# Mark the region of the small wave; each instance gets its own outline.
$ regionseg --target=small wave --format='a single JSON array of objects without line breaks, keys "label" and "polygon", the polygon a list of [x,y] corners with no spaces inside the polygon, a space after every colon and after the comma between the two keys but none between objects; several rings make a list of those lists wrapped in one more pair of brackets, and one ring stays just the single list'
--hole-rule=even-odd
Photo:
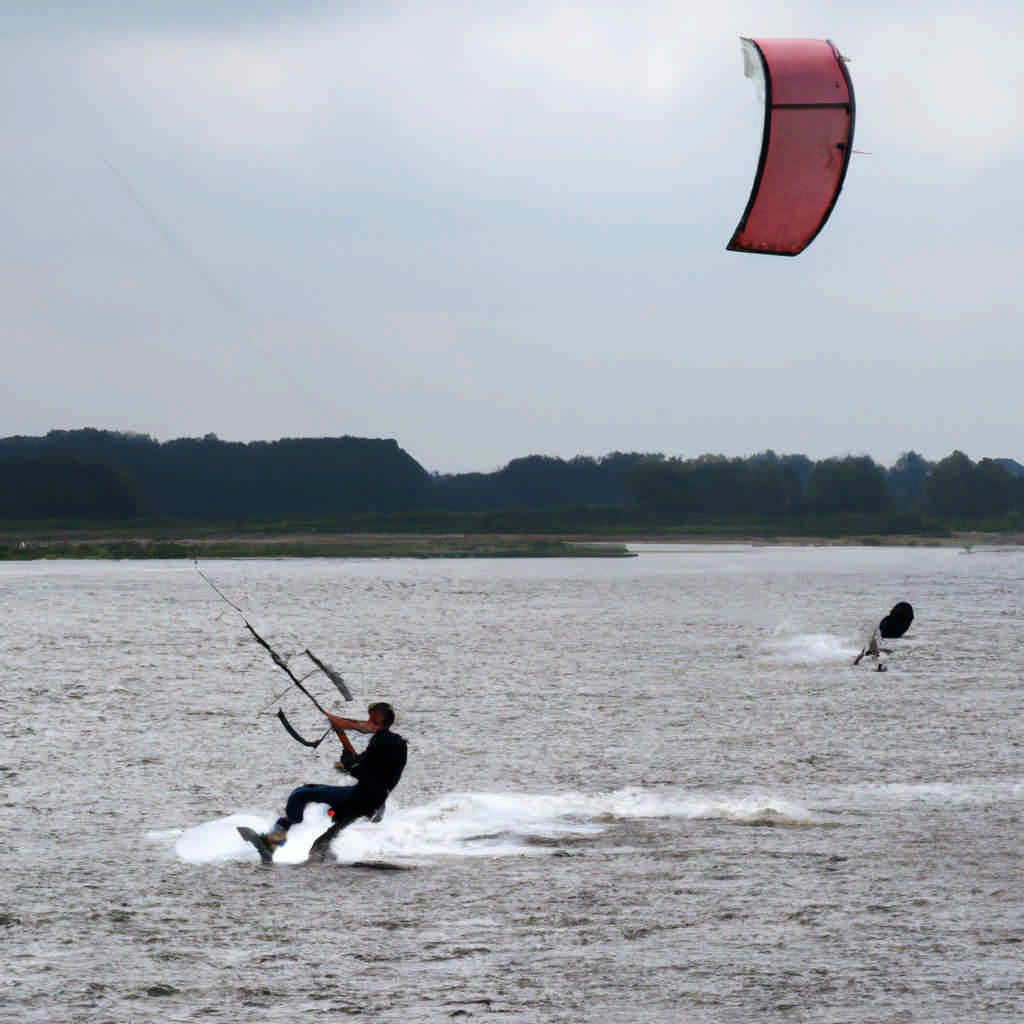
[{"label": "small wave", "polygon": [[743,824],[754,826],[781,827],[792,827],[813,823],[801,816],[794,816],[774,807],[762,807],[743,815],[736,819]]},{"label": "small wave", "polygon": [[850,807],[868,807],[899,808],[916,804],[943,807],[982,806],[1019,800],[1024,793],[1024,779],[980,778],[975,779],[923,782],[885,782],[849,787],[843,791],[843,798]]},{"label": "small wave", "polygon": [[[818,823],[818,818],[802,805],[780,797],[762,795],[739,797],[726,795],[708,796],[684,794],[677,797],[655,797],[653,803],[649,805],[640,800],[636,806],[648,812],[637,816],[650,817],[677,816],[696,821],[730,821],[745,825],[809,825]],[[657,813],[660,806],[662,813]]]}]

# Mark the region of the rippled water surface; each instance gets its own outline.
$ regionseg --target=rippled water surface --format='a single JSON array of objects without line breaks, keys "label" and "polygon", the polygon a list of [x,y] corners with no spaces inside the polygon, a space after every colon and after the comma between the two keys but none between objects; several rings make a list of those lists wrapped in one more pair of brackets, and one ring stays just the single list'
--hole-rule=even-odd
[{"label": "rippled water surface", "polygon": [[[342,834],[324,865],[302,865],[301,828],[267,869],[235,834],[235,824],[269,825],[294,784],[335,780],[333,737],[312,753],[290,739],[273,716],[282,705],[302,733],[319,735],[318,716],[190,565],[182,563],[0,563],[3,805],[0,1019],[27,1023],[330,1020],[560,1022],[1014,1022],[1024,1019],[1024,892],[1022,888],[1022,550],[637,546],[638,558],[617,560],[229,561],[204,566],[273,644],[290,655],[308,646],[341,670],[358,700],[391,699],[410,745],[410,764],[381,824],[360,823]],[[912,602],[918,617],[880,672],[851,664],[872,625],[900,598]],[[343,706],[326,681],[310,678],[318,698]]]}]

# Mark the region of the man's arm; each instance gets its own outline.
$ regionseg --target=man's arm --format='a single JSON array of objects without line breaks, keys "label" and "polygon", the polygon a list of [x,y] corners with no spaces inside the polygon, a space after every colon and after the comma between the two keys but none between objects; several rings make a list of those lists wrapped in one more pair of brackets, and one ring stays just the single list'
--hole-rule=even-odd
[{"label": "man's arm", "polygon": [[376,726],[369,719],[365,720],[354,720],[324,712],[331,725],[340,737],[343,730],[348,729],[364,733],[373,733],[378,731]]}]

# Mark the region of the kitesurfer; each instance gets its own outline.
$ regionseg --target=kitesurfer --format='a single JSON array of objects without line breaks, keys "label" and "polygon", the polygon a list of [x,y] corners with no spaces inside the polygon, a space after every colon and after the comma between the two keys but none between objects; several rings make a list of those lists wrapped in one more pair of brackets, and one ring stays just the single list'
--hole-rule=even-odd
[{"label": "kitesurfer", "polygon": [[884,667],[879,659],[882,653],[888,654],[892,653],[890,648],[879,646],[879,639],[894,639],[903,636],[913,621],[914,615],[912,606],[908,602],[902,601],[895,604],[888,614],[881,619],[878,626],[873,631],[868,644],[858,655],[853,664],[857,665],[866,656],[876,660],[878,671],[883,671]]},{"label": "kitesurfer", "polygon": [[860,651],[853,664],[857,666],[865,656],[875,659],[880,668],[881,664],[879,660],[881,653],[891,654],[891,649],[880,647],[878,642],[879,638],[879,632],[876,628],[872,633],[868,645]]},{"label": "kitesurfer", "polygon": [[[296,788],[289,794],[284,815],[278,819],[274,829],[260,837],[271,852],[283,843],[291,826],[301,821],[307,803],[323,803],[330,807],[333,818],[332,835],[359,817],[368,817],[376,821],[383,813],[385,801],[400,779],[407,760],[407,744],[404,738],[390,729],[396,717],[392,706],[384,701],[369,705],[367,721],[354,720],[324,712],[342,744],[344,753],[334,767],[356,778],[356,785],[338,786],[308,784]],[[346,730],[372,734],[364,752],[358,754],[347,736]]]}]

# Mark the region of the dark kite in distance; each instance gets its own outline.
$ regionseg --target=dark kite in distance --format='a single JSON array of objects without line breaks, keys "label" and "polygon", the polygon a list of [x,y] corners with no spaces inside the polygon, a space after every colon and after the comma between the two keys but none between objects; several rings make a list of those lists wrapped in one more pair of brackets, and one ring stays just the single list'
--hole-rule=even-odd
[{"label": "dark kite in distance", "polygon": [[879,630],[881,638],[885,639],[900,638],[907,630],[915,617],[912,606],[907,601],[901,601],[895,605],[885,617],[879,622]]}]

